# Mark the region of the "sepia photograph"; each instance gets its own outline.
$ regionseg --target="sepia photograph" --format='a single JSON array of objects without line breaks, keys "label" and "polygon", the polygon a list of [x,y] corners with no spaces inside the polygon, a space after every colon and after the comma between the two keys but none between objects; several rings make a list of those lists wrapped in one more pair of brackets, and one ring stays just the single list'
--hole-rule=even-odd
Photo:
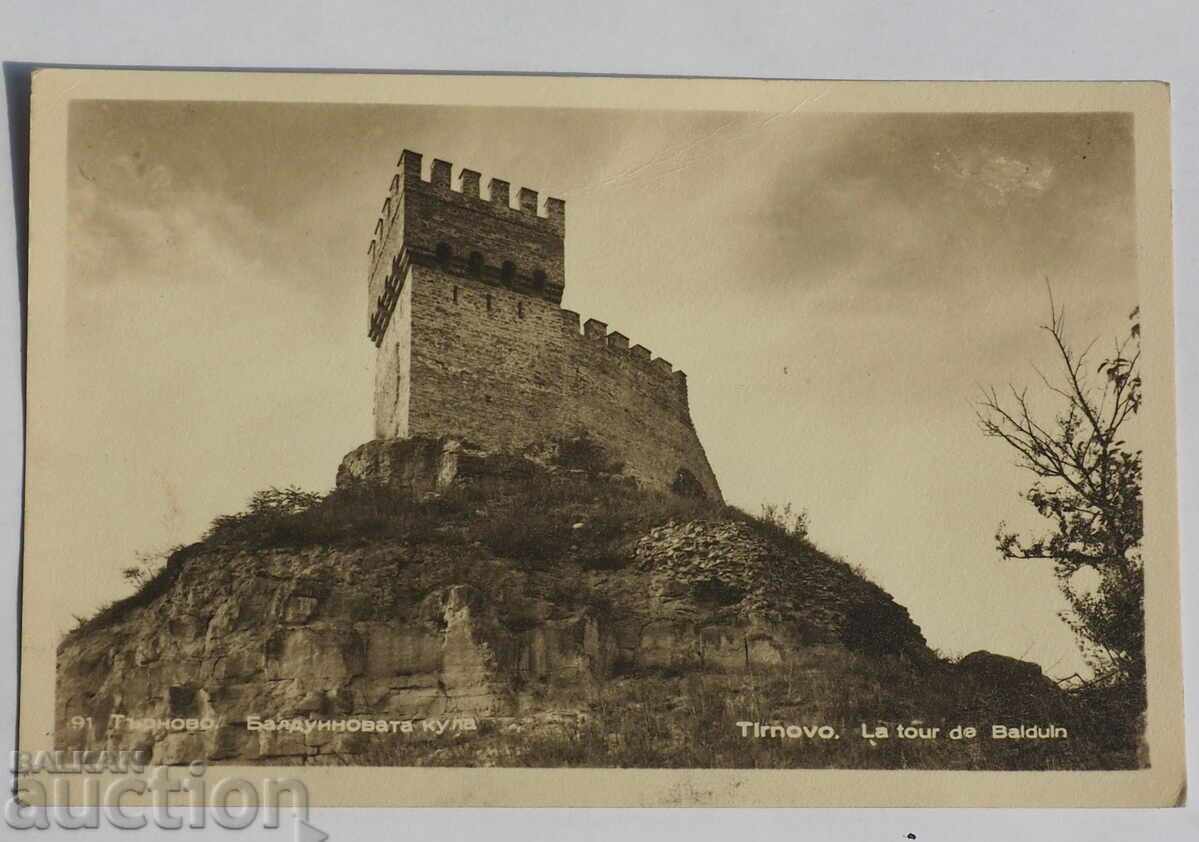
[{"label": "sepia photograph", "polygon": [[[135,756],[162,766],[283,767],[328,784],[326,800],[420,803],[1059,803],[1175,803],[1184,792],[1172,362],[1167,99],[1160,85],[964,85],[399,77],[390,79],[57,71],[34,79],[22,750]],[[597,770],[595,795],[505,783],[508,770]],[[941,772],[926,802],[915,779],[889,792],[845,788],[846,774],[903,775]],[[417,784],[389,797],[391,773]]]}]

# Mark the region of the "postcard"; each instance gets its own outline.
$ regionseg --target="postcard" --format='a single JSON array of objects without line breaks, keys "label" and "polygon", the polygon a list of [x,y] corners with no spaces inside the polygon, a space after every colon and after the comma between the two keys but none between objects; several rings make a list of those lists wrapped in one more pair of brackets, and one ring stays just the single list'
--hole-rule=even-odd
[{"label": "postcard", "polygon": [[931,83],[46,70],[33,85],[19,786],[27,803],[145,804],[164,791],[191,803],[269,803],[285,789],[315,805],[830,806],[1171,806],[1184,799],[1173,365],[1168,86],[1157,83]]}]

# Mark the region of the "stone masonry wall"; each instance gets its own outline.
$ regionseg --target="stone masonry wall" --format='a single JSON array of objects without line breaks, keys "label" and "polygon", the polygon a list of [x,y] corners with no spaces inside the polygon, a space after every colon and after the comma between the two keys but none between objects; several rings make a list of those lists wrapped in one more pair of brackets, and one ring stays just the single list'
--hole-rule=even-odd
[{"label": "stone masonry wall", "polygon": [[368,313],[372,339],[377,341],[390,304],[389,280],[398,283],[408,260],[439,261],[465,270],[474,258],[478,260],[478,274],[559,303],[565,286],[564,269],[565,204],[552,196],[545,201],[545,217],[538,214],[539,194],[524,187],[518,193],[518,208],[511,207],[509,182],[491,178],[489,198],[480,196],[480,174],[470,170],[460,170],[461,190],[451,189],[450,163],[434,160],[428,182],[422,178],[422,156],[405,149],[398,164],[399,169],[384,200],[368,252]]},{"label": "stone masonry wall", "polygon": [[395,310],[383,341],[379,347],[375,372],[375,438],[404,437],[408,435],[409,400],[410,396],[408,385],[411,381],[411,286],[410,277],[397,298]]},{"label": "stone masonry wall", "polygon": [[[577,314],[559,308],[551,302],[464,279],[445,276],[435,270],[415,266],[407,294],[411,299],[411,360],[407,423],[397,420],[389,427],[410,436],[456,435],[485,446],[518,449],[584,429],[604,445],[613,458],[626,462],[626,472],[651,488],[668,488],[681,467],[697,479],[710,497],[719,499],[719,487],[689,417],[685,378],[627,349],[611,346],[602,326],[590,322],[591,336],[579,332]],[[391,329],[385,347],[404,342],[391,340]]]},{"label": "stone masonry wall", "polygon": [[428,181],[422,177],[420,156],[405,150],[369,249],[370,337],[378,347],[375,386],[375,431],[378,438],[452,435],[492,448],[520,449],[585,430],[604,445],[613,459],[624,462],[626,472],[649,487],[668,488],[683,469],[712,497],[720,499],[719,487],[690,419],[685,375],[601,322],[589,320],[580,329],[578,314],[559,307],[564,287],[565,203],[550,197],[540,215],[537,192],[521,188],[516,209],[509,206],[509,183],[492,178],[490,199],[480,197],[478,172],[460,170],[461,191],[451,188],[451,164],[434,160]]}]

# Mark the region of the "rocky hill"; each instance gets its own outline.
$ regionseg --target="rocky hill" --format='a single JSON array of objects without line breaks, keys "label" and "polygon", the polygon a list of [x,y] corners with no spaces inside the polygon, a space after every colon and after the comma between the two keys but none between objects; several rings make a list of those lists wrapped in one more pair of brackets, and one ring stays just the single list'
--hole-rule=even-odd
[{"label": "rocky hill", "polygon": [[[684,481],[670,494],[641,491],[585,435],[519,453],[485,453],[452,439],[373,441],[345,457],[334,492],[322,497],[293,490],[260,492],[245,513],[218,518],[201,542],[177,549],[138,593],[107,607],[68,635],[59,648],[56,706],[58,748],[143,748],[156,762],[181,763],[200,756],[217,763],[480,765],[1077,767],[1107,763],[1128,750],[1091,741],[1082,707],[1026,663],[981,652],[953,664],[932,653],[905,609],[848,565],[817,550],[802,534],[709,500]],[[861,728],[881,723],[950,727],[967,722],[986,730],[986,741],[865,739]],[[1078,737],[1067,741],[989,739],[991,723],[1068,723]],[[756,739],[737,723],[799,724],[801,737]]]}]

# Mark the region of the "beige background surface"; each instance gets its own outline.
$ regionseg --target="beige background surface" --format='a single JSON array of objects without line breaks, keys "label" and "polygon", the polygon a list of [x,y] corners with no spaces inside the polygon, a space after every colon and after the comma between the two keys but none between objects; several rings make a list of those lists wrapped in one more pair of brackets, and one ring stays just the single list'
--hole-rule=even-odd
[{"label": "beige background surface", "polygon": [[[1169,242],[1167,101],[1164,87],[1147,85],[897,85],[516,79],[217,76],[208,74],[51,74],[41,76],[35,94],[30,316],[28,493],[22,749],[41,746],[51,710],[36,708],[52,691],[52,657],[63,593],[93,571],[62,551],[63,542],[90,543],[88,531],[67,529],[50,501],[61,500],[55,456],[80,428],[80,416],[71,402],[78,370],[70,364],[64,341],[72,319],[66,227],[65,116],[70,98],[237,100],[311,98],[318,101],[526,107],[663,108],[695,114],[760,112],[759,126],[778,115],[950,111],[1125,111],[1135,113],[1139,292],[1146,324],[1146,387],[1149,395],[1172,395],[1170,376]],[[1156,400],[1147,408],[1146,441],[1148,608],[1153,645],[1150,651],[1152,772],[1096,774],[1009,773],[933,774],[797,772],[777,773],[601,773],[604,787],[580,786],[575,772],[566,791],[550,785],[557,772],[478,771],[431,775],[411,770],[304,770],[318,800],[344,804],[355,780],[390,781],[385,790],[371,785],[385,804],[400,790],[414,803],[568,803],[577,797],[596,798],[595,803],[834,803],[847,796],[873,803],[1108,803],[1115,794],[1129,803],[1172,802],[1181,780],[1172,402]],[[854,774],[887,781],[886,792],[844,786]],[[554,185],[484,166],[475,167],[554,193]],[[721,459],[736,465],[744,452],[735,442],[714,466],[727,484]],[[597,212],[598,238],[625,239],[604,224],[613,215]],[[924,622],[911,597],[880,575],[882,582]],[[705,428],[703,407],[693,407],[710,451],[721,452]],[[569,248],[583,232],[568,206]],[[567,304],[572,290],[602,288],[572,273]],[[359,279],[354,271],[346,280],[354,305],[360,301]],[[426,148],[424,152],[475,166],[474,159]],[[696,381],[707,361],[680,361]],[[944,301],[944,321],[952,330],[958,310]],[[607,302],[611,309],[634,310],[617,294]],[[821,541],[822,514],[812,505],[817,541]],[[1082,789],[1045,787],[1056,778]],[[914,802],[905,778],[925,793]],[[731,195],[732,186],[715,186],[710,195]],[[347,238],[361,240],[370,220]],[[663,332],[657,321],[646,328],[655,336]],[[103,590],[102,576],[86,589]],[[144,454],[152,459],[158,448],[150,444]],[[929,592],[926,582],[911,592]]]}]

